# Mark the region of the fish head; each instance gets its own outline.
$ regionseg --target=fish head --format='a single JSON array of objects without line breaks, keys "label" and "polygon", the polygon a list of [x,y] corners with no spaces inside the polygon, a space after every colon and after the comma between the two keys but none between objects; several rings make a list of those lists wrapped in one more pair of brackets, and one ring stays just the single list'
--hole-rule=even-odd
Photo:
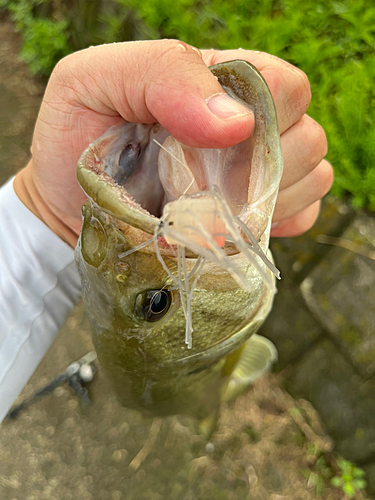
[{"label": "fish head", "polygon": [[[255,128],[252,137],[234,147],[220,150],[196,149],[179,143],[159,125],[127,124],[110,128],[101,138],[90,145],[79,160],[77,171],[78,181],[89,199],[82,208],[83,224],[75,256],[81,278],[85,308],[91,324],[98,357],[125,404],[139,408],[144,403],[144,380],[152,380],[152,384],[164,383],[177,373],[196,373],[222,360],[255,332],[270,310],[274,291],[265,281],[265,275],[272,284],[272,274],[258,255],[249,261],[250,247],[267,255],[272,214],[282,170],[282,157],[275,110],[267,85],[256,69],[241,60],[215,66],[211,69],[229,95],[250,107],[255,116]],[[186,342],[188,321],[194,341]]]}]

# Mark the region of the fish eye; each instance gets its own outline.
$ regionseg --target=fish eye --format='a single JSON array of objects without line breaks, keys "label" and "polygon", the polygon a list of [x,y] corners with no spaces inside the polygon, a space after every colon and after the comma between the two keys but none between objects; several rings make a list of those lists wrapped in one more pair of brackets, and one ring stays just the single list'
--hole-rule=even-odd
[{"label": "fish eye", "polygon": [[162,289],[160,290],[149,290],[140,294],[137,296],[135,308],[137,316],[148,322],[155,322],[162,318],[169,310],[172,303],[172,293],[166,289]]}]

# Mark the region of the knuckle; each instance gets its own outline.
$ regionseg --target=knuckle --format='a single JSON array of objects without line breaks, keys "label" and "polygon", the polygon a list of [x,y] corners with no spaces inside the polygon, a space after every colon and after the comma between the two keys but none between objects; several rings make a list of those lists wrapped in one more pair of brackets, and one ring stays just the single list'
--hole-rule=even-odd
[{"label": "knuckle", "polygon": [[75,52],[65,57],[58,62],[55,67],[51,75],[50,80],[50,86],[56,85],[60,86],[64,88],[70,85],[75,76],[77,72],[76,63],[77,57]]},{"label": "knuckle", "polygon": [[317,122],[313,121],[313,140],[315,148],[319,151],[323,159],[326,156],[328,149],[326,134],[325,134],[324,130]]},{"label": "knuckle", "polygon": [[334,179],[334,174],[333,169],[329,162],[325,160],[323,160],[321,164],[321,174],[322,186],[322,190],[324,190],[324,195],[329,191],[333,183]]},{"label": "knuckle", "polygon": [[51,74],[50,80],[52,81],[55,80],[61,80],[64,74],[66,62],[66,57],[65,57],[59,61],[54,68]]},{"label": "knuckle", "polygon": [[301,70],[297,68],[296,69],[296,74],[298,75],[298,79],[299,81],[297,85],[297,88],[299,92],[301,99],[301,101],[305,102],[306,100],[307,105],[310,103],[311,99],[311,88],[310,83],[306,74]]},{"label": "knuckle", "polygon": [[152,63],[148,65],[147,72],[149,82],[156,80],[155,76],[159,77],[161,82],[169,82],[173,80],[174,75],[178,75],[181,71],[181,67],[186,67],[187,63],[196,65],[197,62],[199,67],[204,65],[200,51],[192,46],[178,40],[167,39],[169,40],[163,40],[152,42],[150,57]]},{"label": "knuckle", "polygon": [[304,115],[302,122],[302,128],[303,142],[307,145],[310,156],[310,165],[318,165],[321,161],[326,155],[328,150],[327,138],[324,129],[317,122],[307,115]]},{"label": "knuckle", "polygon": [[66,73],[68,68],[70,68],[73,62],[76,57],[76,53],[73,53],[66,56],[59,61],[54,68],[51,76],[59,78],[63,77]]},{"label": "knuckle", "polygon": [[176,39],[166,39],[161,41],[162,47],[165,54],[170,52],[174,53],[183,54],[185,53],[199,55],[200,58],[202,58],[201,52],[196,48],[184,42],[180,41]]},{"label": "knuckle", "polygon": [[307,231],[311,229],[313,227],[319,216],[321,205],[321,201],[319,200],[309,206],[307,210],[305,210],[305,216],[303,220],[301,221],[300,234],[302,234]]},{"label": "knuckle", "polygon": [[332,166],[325,160],[324,160],[315,168],[313,176],[315,188],[314,188],[316,199],[320,199],[326,195],[329,191],[332,185],[334,178]]}]

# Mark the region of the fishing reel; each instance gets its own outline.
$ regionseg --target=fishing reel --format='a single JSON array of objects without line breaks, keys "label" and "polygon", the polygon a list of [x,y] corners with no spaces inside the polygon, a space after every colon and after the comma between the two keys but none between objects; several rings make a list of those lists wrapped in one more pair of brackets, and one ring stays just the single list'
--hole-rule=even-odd
[{"label": "fishing reel", "polygon": [[87,406],[91,404],[88,391],[85,385],[92,381],[98,369],[93,364],[97,358],[96,351],[91,351],[75,362],[71,363],[65,370],[45,386],[36,392],[30,397],[12,408],[6,416],[7,419],[12,419],[16,418],[19,412],[29,406],[42,396],[50,393],[56,388],[66,381],[73,391],[79,398],[83,406]]}]

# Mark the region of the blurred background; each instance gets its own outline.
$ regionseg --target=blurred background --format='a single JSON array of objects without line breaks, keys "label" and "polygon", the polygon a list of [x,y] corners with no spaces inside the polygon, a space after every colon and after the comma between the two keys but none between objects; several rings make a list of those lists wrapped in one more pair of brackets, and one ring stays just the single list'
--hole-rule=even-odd
[{"label": "blurred background", "polygon": [[[275,374],[256,384],[249,393],[224,410],[210,448],[189,419],[165,419],[156,434],[155,423],[119,406],[99,371],[90,391],[94,402],[90,410],[83,409],[68,388],[44,398],[13,421],[2,424],[0,443],[0,497],[6,499],[66,499],[79,497],[85,499],[239,499],[375,498],[375,217],[375,9],[373,1],[267,0],[196,1],[192,0],[0,0],[0,185],[27,163],[33,127],[48,76],[59,59],[71,52],[96,44],[130,40],[176,38],[198,47],[224,49],[239,48],[264,51],[285,59],[305,71],[311,83],[313,97],[308,113],[325,128],[329,146],[328,158],[336,170],[332,194],[326,198],[318,224],[307,234],[298,238],[273,240],[272,249],[283,276],[271,315],[260,332],[275,342],[280,355]],[[90,336],[81,306],[77,307],[20,397],[20,401],[90,349]],[[136,468],[130,464],[150,438],[152,449]]]}]

